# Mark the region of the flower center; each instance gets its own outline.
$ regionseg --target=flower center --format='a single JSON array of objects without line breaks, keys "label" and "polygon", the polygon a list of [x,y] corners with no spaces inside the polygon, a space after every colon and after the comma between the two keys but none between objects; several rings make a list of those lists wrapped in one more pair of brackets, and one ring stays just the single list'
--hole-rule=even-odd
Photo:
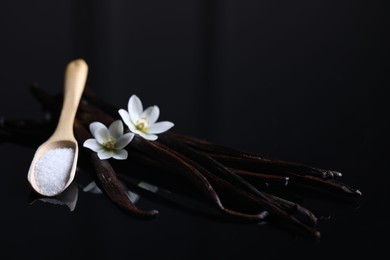
[{"label": "flower center", "polygon": [[136,129],[142,132],[146,132],[147,128],[147,124],[146,120],[142,118],[143,119],[139,119],[136,123],[135,125]]},{"label": "flower center", "polygon": [[115,150],[116,146],[115,145],[115,140],[114,142],[113,138],[109,137],[107,141],[103,143],[103,147],[104,145],[105,149],[110,150]]}]

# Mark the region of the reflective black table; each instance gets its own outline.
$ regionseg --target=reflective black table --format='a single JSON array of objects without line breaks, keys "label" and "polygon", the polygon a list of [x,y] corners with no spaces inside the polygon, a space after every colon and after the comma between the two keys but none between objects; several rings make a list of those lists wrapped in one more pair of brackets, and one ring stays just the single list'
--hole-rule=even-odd
[{"label": "reflective black table", "polygon": [[[243,223],[214,217],[203,204],[160,190],[156,193],[141,191],[133,175],[161,173],[140,167],[119,172],[140,209],[155,209],[160,212],[155,219],[143,220],[127,215],[103,194],[92,188],[92,178],[87,172],[79,171],[73,184],[62,198],[38,198],[27,182],[27,172],[36,149],[0,140],[0,224],[0,259],[276,259],[359,259],[363,256],[379,259],[388,254],[388,234],[390,230],[389,123],[389,80],[387,66],[389,55],[388,41],[389,23],[384,1],[212,1],[91,1],[87,0],[49,1],[7,1],[0,3],[0,119],[27,118],[40,119],[44,116],[38,103],[32,98],[29,88],[34,82],[52,94],[62,92],[64,67],[71,59],[85,58],[90,66],[88,85],[102,97],[124,109],[131,94],[137,94],[149,105],[157,104],[161,109],[161,119],[175,122],[174,131],[261,154],[267,157],[337,170],[343,173],[343,181],[362,192],[363,196],[356,201],[348,202],[321,197],[306,196],[299,202],[316,213],[321,237],[318,241],[310,240],[267,222]],[[175,198],[176,204],[166,198]]]},{"label": "reflective black table", "polygon": [[[350,166],[349,173],[344,173],[344,179],[362,191],[364,196],[352,203],[322,198],[307,198],[302,204],[315,212],[319,218],[318,227],[322,237],[317,241],[309,240],[266,222],[257,224],[232,222],[211,217],[206,214],[199,214],[203,208],[199,203],[199,210],[192,211],[165,201],[163,193],[156,196],[144,196],[133,192],[129,193],[140,209],[157,209],[160,214],[153,220],[141,220],[128,215],[121,211],[103,194],[94,189],[91,177],[83,172],[78,172],[74,183],[58,198],[39,198],[32,190],[27,181],[27,172],[35,149],[5,142],[0,146],[2,167],[1,204],[3,209],[1,216],[2,229],[1,242],[1,254],[5,256],[43,258],[55,257],[62,259],[74,257],[95,257],[109,259],[135,258],[140,259],[160,258],[197,259],[203,258],[230,259],[257,257],[268,259],[281,259],[287,257],[305,259],[324,259],[344,257],[353,258],[367,253],[375,257],[386,252],[385,241],[381,238],[389,229],[388,192],[389,177],[381,172],[380,165],[373,165],[371,161],[362,161]],[[198,208],[195,203],[192,208]]]}]

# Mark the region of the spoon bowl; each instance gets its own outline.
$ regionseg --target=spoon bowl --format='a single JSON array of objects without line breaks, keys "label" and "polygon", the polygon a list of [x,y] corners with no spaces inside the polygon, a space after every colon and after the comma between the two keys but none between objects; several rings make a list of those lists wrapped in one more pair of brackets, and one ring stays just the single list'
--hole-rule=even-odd
[{"label": "spoon bowl", "polygon": [[56,196],[65,190],[72,182],[75,176],[78,156],[78,144],[74,136],[73,129],[73,125],[77,110],[85,85],[88,71],[88,67],[84,60],[80,59],[72,61],[68,64],[65,72],[64,91],[64,97],[63,104],[59,120],[56,129],[50,138],[39,146],[35,153],[28,172],[27,178],[32,188],[38,193],[44,196]]}]

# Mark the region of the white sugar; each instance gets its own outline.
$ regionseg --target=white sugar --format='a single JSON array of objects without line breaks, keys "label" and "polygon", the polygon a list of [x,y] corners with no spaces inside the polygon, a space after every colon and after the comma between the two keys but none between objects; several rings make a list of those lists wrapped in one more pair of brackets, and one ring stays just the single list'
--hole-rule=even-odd
[{"label": "white sugar", "polygon": [[71,148],[56,148],[51,150],[50,150],[43,154],[37,163],[35,167],[35,181],[41,193],[50,196],[54,195],[61,191],[67,183],[70,170],[71,170],[72,164],[74,157],[74,150]]}]

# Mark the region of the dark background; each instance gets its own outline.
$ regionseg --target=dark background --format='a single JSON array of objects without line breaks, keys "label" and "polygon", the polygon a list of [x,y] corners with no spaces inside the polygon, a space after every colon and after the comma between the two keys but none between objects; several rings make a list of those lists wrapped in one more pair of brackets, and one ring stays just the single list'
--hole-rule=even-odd
[{"label": "dark background", "polygon": [[[30,190],[25,176],[35,150],[6,143],[0,146],[3,179],[1,183],[1,254],[36,257],[63,256],[119,258],[149,258],[154,257],[235,259],[252,255],[266,260],[300,256],[321,259],[342,256],[356,257],[368,252],[373,256],[388,252],[380,236],[389,232],[389,201],[388,140],[389,81],[388,76],[389,50],[389,24],[388,9],[384,1],[366,0],[310,1],[209,0],[91,1],[37,1],[8,0],[0,2],[0,115],[6,118],[23,117],[38,118],[42,116],[40,107],[29,93],[29,86],[34,82],[54,94],[62,91],[64,69],[69,60],[83,57],[89,65],[88,85],[108,101],[120,107],[127,107],[128,98],[136,93],[146,106],[158,104],[162,112],[159,119],[173,121],[177,132],[209,139],[214,142],[260,153],[268,157],[282,159],[340,171],[344,173],[344,181],[361,190],[364,195],[357,208],[335,202],[323,204],[333,217],[318,224],[323,237],[318,244],[294,237],[272,227],[217,223],[160,206],[160,215],[156,221],[144,222],[124,216],[103,196],[80,194],[76,210],[71,213],[63,207],[39,203],[28,205],[27,198]],[[145,207],[159,207],[146,200]]]}]

